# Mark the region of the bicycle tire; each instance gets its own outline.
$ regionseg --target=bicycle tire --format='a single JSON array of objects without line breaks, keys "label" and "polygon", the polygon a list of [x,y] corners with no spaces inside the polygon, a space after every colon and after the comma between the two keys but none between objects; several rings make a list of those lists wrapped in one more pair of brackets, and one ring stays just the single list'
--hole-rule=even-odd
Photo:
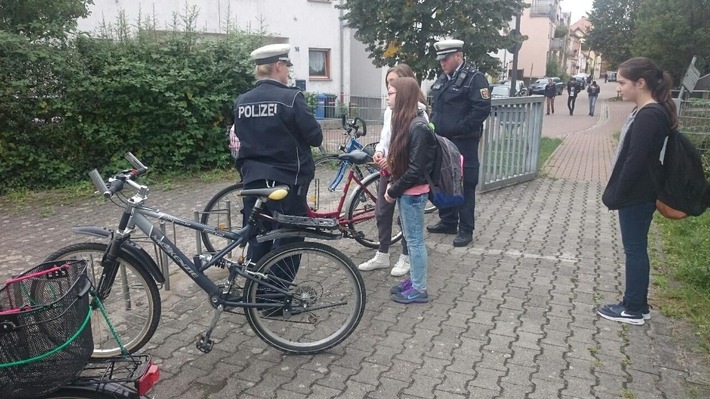
[{"label": "bicycle tire", "polygon": [[[330,187],[335,180],[339,178],[340,169],[344,162],[338,158],[338,155],[328,155],[315,160],[315,169],[314,180],[310,183],[307,199],[311,209],[318,212],[331,212],[336,211],[343,193],[344,186],[347,182],[348,167],[343,170],[343,174],[333,191],[330,191]],[[366,175],[379,171],[376,164],[354,165],[355,173],[358,179],[362,180]]]},{"label": "bicycle tire", "polygon": [[[210,199],[202,212],[200,223],[219,228],[223,230],[237,230],[243,226],[243,198],[238,193],[243,189],[243,183],[239,182],[228,186],[218,192]],[[205,232],[201,232],[201,238],[206,251],[214,253],[223,248],[230,242],[228,239],[209,234]],[[226,207],[228,200],[230,207]]]},{"label": "bicycle tire", "polygon": [[[380,174],[371,174],[362,181],[363,186],[358,186],[354,192],[349,202],[346,217],[349,221],[357,217],[365,218],[361,221],[348,223],[348,227],[353,233],[355,240],[362,245],[374,249],[379,248],[379,241],[377,223],[375,211],[380,178]],[[394,243],[402,239],[401,223],[399,217],[398,207],[395,207],[393,218],[391,243]]]},{"label": "bicycle tire", "polygon": [[433,213],[433,212],[438,210],[438,208],[430,201],[428,201],[425,208],[425,214],[428,214]]},{"label": "bicycle tire", "polygon": [[[351,260],[340,251],[321,243],[304,241],[288,244],[271,251],[260,260],[256,267],[257,274],[269,275],[273,272],[288,273],[293,283],[289,289],[293,295],[293,299],[290,316],[283,316],[284,298],[279,300],[260,292],[261,283],[250,280],[245,285],[245,300],[250,303],[274,303],[274,308],[245,308],[245,314],[248,322],[253,330],[265,343],[286,353],[295,354],[315,354],[336,346],[348,337],[358,325],[365,309],[366,299],[365,287],[362,277]],[[292,265],[296,259],[301,264],[295,274]]]},{"label": "bicycle tire", "polygon": [[[123,250],[119,255],[118,260],[122,268],[116,278],[111,290],[111,294],[101,302],[104,307],[126,350],[131,354],[141,349],[151,339],[157,328],[161,314],[161,300],[157,284],[139,261]],[[87,261],[87,273],[92,283],[96,287],[96,279],[100,278],[102,269],[101,261],[107,248],[107,243],[85,242],[70,245],[60,249],[49,255],[46,261],[64,259],[83,259]],[[94,342],[94,351],[91,358],[103,358],[121,355],[121,350],[98,308],[94,308],[92,312],[92,331]],[[124,285],[121,279],[124,270],[129,281]],[[126,306],[124,300],[130,294],[130,303]],[[140,309],[135,305],[142,304]]]},{"label": "bicycle tire", "polygon": [[[50,394],[41,397],[40,399],[128,399],[137,398],[135,393],[130,394],[119,390],[111,390],[109,386],[97,384],[96,386],[76,387],[68,387],[62,388]],[[142,396],[139,398],[147,398],[146,396]]]}]

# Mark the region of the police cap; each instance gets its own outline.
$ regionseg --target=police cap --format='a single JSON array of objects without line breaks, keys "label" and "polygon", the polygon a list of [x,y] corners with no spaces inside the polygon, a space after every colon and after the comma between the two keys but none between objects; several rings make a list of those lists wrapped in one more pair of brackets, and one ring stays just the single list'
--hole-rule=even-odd
[{"label": "police cap", "polygon": [[463,49],[464,42],[460,40],[453,40],[445,40],[437,42],[434,45],[437,55],[436,60],[442,60],[450,54],[462,51]]},{"label": "police cap", "polygon": [[262,65],[275,63],[282,60],[289,67],[293,65],[288,56],[290,48],[289,44],[271,44],[259,48],[251,52],[251,57],[257,65]]}]

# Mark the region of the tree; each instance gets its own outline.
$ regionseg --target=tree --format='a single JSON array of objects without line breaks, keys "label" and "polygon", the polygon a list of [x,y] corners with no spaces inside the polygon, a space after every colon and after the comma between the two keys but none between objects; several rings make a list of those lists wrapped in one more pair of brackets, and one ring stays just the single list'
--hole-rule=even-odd
[{"label": "tree", "polygon": [[632,56],[645,56],[655,61],[658,66],[670,72],[677,84],[682,78],[693,56],[697,55],[700,59],[697,66],[702,68],[701,60],[710,61],[710,49],[707,45],[710,40],[710,0],[646,0],[639,10],[634,33]]},{"label": "tree", "polygon": [[0,5],[0,31],[21,35],[32,41],[50,39],[65,39],[67,33],[73,31],[76,27],[76,19],[89,16],[88,5],[93,4],[93,0],[1,0]]},{"label": "tree", "polygon": [[588,17],[591,27],[587,34],[587,44],[598,53],[602,53],[610,68],[614,68],[622,62],[631,57],[632,53],[632,43],[634,35],[634,28],[639,7],[643,0],[594,0],[593,8]]},{"label": "tree", "polygon": [[440,68],[435,55],[434,43],[442,39],[455,38],[465,41],[464,52],[467,59],[475,64],[483,71],[498,71],[501,67],[499,61],[489,55],[501,49],[511,47],[515,41],[507,35],[510,22],[525,7],[521,0],[381,0],[348,0],[340,7],[346,11],[343,17],[348,27],[355,29],[355,37],[366,45],[369,56],[377,67],[391,66],[397,63],[408,63],[421,79],[433,79]]}]

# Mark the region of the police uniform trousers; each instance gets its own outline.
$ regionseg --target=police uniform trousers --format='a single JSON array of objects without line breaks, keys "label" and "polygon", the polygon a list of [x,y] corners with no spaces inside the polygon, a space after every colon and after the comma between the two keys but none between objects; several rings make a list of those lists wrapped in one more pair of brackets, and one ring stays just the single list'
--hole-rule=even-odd
[{"label": "police uniform trousers", "polygon": [[[289,185],[269,180],[257,180],[244,185],[244,189],[253,189],[285,185],[289,186],[289,193],[285,198],[279,201],[267,200],[264,208],[269,214],[276,212],[286,215],[306,216],[308,209],[307,200],[308,184],[296,185]],[[304,237],[294,237],[292,238],[282,238],[271,241],[259,243],[255,238],[250,239],[246,257],[255,263],[271,250],[290,243],[305,241]],[[271,269],[270,275],[292,282],[300,263],[300,259],[295,259],[288,260],[281,265]],[[256,202],[256,197],[244,197],[244,225],[246,225],[248,217]],[[280,224],[266,220],[262,220],[265,230],[269,231],[280,228]],[[285,285],[278,283],[278,279],[272,279],[272,285]]]},{"label": "police uniform trousers", "polygon": [[451,140],[457,147],[464,158],[464,182],[463,186],[464,200],[463,204],[458,207],[439,209],[439,216],[442,223],[448,226],[458,226],[459,232],[472,233],[475,228],[474,216],[475,208],[475,195],[479,177],[479,169],[478,150],[479,138],[452,138]]}]

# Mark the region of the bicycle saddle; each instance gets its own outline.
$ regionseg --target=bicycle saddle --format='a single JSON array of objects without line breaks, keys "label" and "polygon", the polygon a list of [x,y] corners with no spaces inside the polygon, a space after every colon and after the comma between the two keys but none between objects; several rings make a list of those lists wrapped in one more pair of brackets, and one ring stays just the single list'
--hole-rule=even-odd
[{"label": "bicycle saddle", "polygon": [[369,155],[363,151],[359,150],[355,150],[348,153],[340,154],[338,155],[338,159],[351,162],[355,164],[362,164],[367,163],[370,159],[370,155]]},{"label": "bicycle saddle", "polygon": [[289,191],[288,186],[282,185],[281,186],[269,187],[265,188],[247,189],[243,189],[239,194],[242,196],[251,196],[266,197],[271,200],[281,200],[286,197]]}]

